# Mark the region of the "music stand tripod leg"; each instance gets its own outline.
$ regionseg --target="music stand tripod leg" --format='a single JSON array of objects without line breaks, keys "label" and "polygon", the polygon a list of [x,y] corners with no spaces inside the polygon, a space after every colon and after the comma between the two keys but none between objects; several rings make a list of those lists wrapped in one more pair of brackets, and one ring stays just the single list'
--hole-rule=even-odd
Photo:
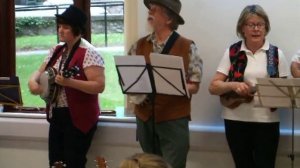
[{"label": "music stand tripod leg", "polygon": [[153,135],[153,148],[152,150],[153,154],[157,154],[158,151],[156,150],[156,146],[158,142],[156,142],[156,131],[155,124],[156,126],[155,117],[155,106],[154,104],[155,100],[155,96],[154,94],[150,96],[150,100],[151,98],[150,102],[152,103],[151,107],[152,105],[151,110],[153,119],[152,122],[152,130],[153,128],[152,132],[153,130],[152,135],[153,133],[152,137]]},{"label": "music stand tripod leg", "polygon": [[288,155],[288,156],[291,160],[291,167],[294,168],[294,160],[295,156],[294,151],[294,125],[295,113],[295,109],[294,105],[295,101],[292,101],[292,149],[291,154]]}]

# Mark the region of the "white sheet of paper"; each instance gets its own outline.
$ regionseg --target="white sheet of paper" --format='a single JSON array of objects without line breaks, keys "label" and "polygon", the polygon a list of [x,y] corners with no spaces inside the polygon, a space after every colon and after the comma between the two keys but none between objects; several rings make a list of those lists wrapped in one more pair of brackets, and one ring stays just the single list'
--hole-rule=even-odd
[{"label": "white sheet of paper", "polygon": [[[119,71],[121,77],[123,81],[123,85],[121,84],[123,91],[127,89],[126,93],[152,93],[152,89],[148,72],[147,69],[144,73],[143,72],[145,68],[146,63],[144,58],[143,56],[139,56],[135,55],[137,56],[114,56],[115,62],[116,65]],[[136,82],[129,90],[128,88],[135,82]],[[137,78],[143,73],[140,79]]]},{"label": "white sheet of paper", "polygon": [[269,107],[292,107],[291,97],[295,97],[296,107],[300,107],[300,96],[299,92],[300,86],[300,79],[292,78],[294,79],[274,78],[258,78],[257,81],[257,91],[256,98],[254,99],[258,100],[257,104],[258,106]]},{"label": "white sheet of paper", "polygon": [[185,94],[188,98],[189,97],[189,93],[187,89],[186,83],[184,66],[182,57],[170,55],[151,53],[150,56],[151,65],[152,65],[154,70],[153,73],[156,88],[156,92],[161,94],[174,95],[184,96]]}]

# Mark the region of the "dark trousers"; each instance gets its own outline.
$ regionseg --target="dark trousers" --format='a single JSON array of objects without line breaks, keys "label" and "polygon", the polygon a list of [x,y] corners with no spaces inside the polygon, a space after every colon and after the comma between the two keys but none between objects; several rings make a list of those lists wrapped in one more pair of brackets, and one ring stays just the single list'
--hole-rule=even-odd
[{"label": "dark trousers", "polygon": [[225,120],[225,129],[227,141],[231,151],[235,164],[236,168],[274,168],[275,166],[276,154],[279,141],[279,122],[268,123],[248,122],[233,121],[229,120]]},{"label": "dark trousers", "polygon": [[50,123],[48,145],[49,143],[49,162],[50,168],[56,161],[61,161],[65,163],[68,168],[84,168],[87,160],[86,155],[91,144],[92,139],[97,127],[97,122],[95,125],[89,132],[85,134],[78,129],[73,126],[68,108],[54,108],[52,113],[52,117],[49,121]]}]

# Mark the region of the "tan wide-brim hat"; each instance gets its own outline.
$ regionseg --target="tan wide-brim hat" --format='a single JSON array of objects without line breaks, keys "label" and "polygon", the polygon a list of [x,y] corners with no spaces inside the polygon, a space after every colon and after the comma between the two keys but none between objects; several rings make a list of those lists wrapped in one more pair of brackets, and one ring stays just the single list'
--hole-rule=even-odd
[{"label": "tan wide-brim hat", "polygon": [[150,8],[150,4],[152,3],[161,5],[165,7],[175,13],[178,17],[179,24],[184,24],[184,19],[180,16],[181,4],[180,0],[144,0],[144,2],[145,6],[149,9]]}]

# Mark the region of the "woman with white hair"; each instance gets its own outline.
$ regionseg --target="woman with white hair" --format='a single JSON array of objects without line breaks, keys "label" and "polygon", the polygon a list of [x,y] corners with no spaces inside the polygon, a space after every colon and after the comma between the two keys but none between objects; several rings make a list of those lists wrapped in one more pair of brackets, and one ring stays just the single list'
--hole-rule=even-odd
[{"label": "woman with white hair", "polygon": [[275,168],[276,153],[279,141],[279,128],[280,124],[278,112],[274,109],[255,107],[253,97],[255,85],[257,82],[256,78],[283,78],[289,75],[287,63],[282,51],[269,43],[266,37],[270,30],[270,23],[267,15],[261,6],[257,5],[248,5],[242,11],[238,20],[236,30],[238,35],[242,40],[230,46],[226,51],[218,66],[217,71],[213,78],[209,88],[210,94],[221,96],[221,102],[224,107],[223,114],[225,125],[225,131],[228,144],[235,163],[236,168]]}]

